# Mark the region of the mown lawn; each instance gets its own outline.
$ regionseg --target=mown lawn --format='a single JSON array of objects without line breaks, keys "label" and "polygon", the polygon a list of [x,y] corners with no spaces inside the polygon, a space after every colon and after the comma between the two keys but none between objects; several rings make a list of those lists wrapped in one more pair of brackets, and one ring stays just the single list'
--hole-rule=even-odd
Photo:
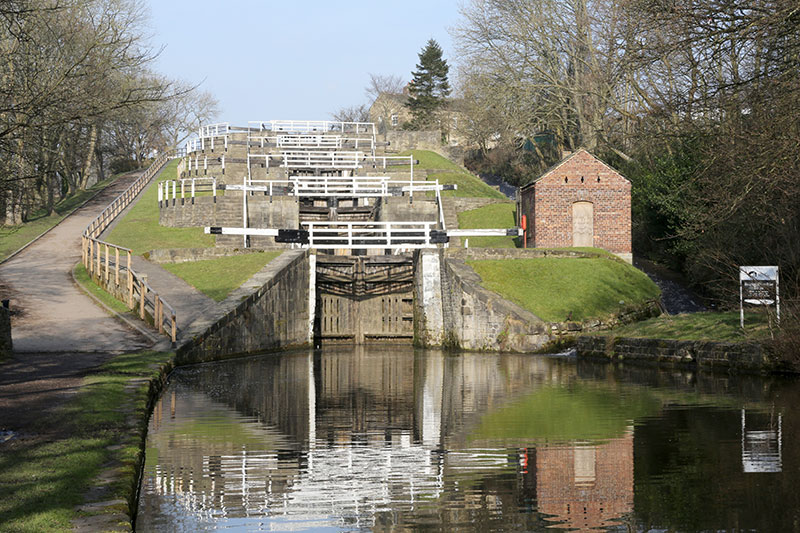
[{"label": "mown lawn", "polygon": [[[459,229],[512,228],[516,226],[516,208],[515,203],[505,203],[492,204],[476,209],[458,213]],[[518,247],[519,238],[504,236],[491,236],[489,237],[474,237],[462,238],[462,242],[467,238],[469,247],[486,248],[514,248]]]},{"label": "mown lawn", "polygon": [[[478,177],[446,158],[432,151],[420,150],[402,152],[398,155],[412,155],[420,162],[414,168],[432,171],[428,176],[428,181],[438,180],[440,184],[456,184],[458,189],[451,191],[443,191],[442,196],[469,197],[481,197],[502,199],[506,198],[502,193],[486,184]],[[393,168],[409,170],[408,165]]]},{"label": "mown lawn", "polygon": [[54,206],[55,214],[49,214],[43,211],[36,212],[30,217],[28,222],[17,226],[0,226],[0,262],[28,243],[63,220],[67,215],[100,190],[111,184],[123,174],[117,174],[97,183],[93,186],[59,202]]},{"label": "mown lawn", "polygon": [[644,273],[622,261],[602,258],[545,258],[466,261],[480,276],[484,287],[521,306],[546,321],[557,322],[568,320],[579,321],[591,318],[611,315],[659,296],[660,290]]},{"label": "mown lawn", "polygon": [[673,315],[664,315],[617,328],[609,332],[602,332],[597,334],[623,337],[650,338],[677,340],[703,340],[729,342],[734,342],[770,338],[769,318],[763,310],[749,310],[745,314],[745,327],[743,331],[740,326],[740,315],[738,311],[722,312],[707,312]]},{"label": "mown lawn", "polygon": [[[157,191],[157,187],[153,185],[143,193],[140,199],[113,229],[108,239],[112,243],[132,249],[134,254],[139,255],[154,249],[187,248],[204,248],[213,246],[215,242],[214,236],[205,234],[202,227],[192,228],[172,228],[159,225],[159,213]],[[163,181],[176,178],[177,172],[178,158],[169,163],[160,175],[157,181]]]},{"label": "mown lawn", "polygon": [[273,259],[280,255],[280,251],[274,252],[259,252],[200,261],[161,265],[167,270],[178,276],[197,289],[216,301],[222,301],[234,290],[240,286]]},{"label": "mown lawn", "polygon": [[[138,428],[129,426],[128,413],[136,413],[136,421],[144,420],[147,392],[147,380],[156,374],[158,364],[168,361],[172,353],[145,351],[117,356],[87,377],[76,395],[52,415],[41,417],[41,427],[56,431],[56,438],[49,440],[23,439],[5,444],[0,459],[0,530],[17,532],[72,531],[71,522],[77,515],[75,507],[84,502],[84,494],[95,478],[110,461],[116,461],[123,475],[111,486],[111,493],[105,498],[125,501],[132,497],[136,478],[135,465],[140,452]],[[127,513],[127,504],[121,504],[109,510]],[[132,385],[133,380],[144,380]]]}]

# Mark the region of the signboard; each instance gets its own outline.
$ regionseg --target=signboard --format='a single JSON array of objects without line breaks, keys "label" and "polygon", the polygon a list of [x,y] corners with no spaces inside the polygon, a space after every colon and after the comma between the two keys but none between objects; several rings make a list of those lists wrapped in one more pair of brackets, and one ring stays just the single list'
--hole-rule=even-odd
[{"label": "signboard", "polygon": [[744,326],[744,304],[759,305],[776,305],[776,313],[778,324],[780,320],[779,293],[779,268],[776,266],[741,266],[739,270],[740,290],[740,322],[742,329]]}]

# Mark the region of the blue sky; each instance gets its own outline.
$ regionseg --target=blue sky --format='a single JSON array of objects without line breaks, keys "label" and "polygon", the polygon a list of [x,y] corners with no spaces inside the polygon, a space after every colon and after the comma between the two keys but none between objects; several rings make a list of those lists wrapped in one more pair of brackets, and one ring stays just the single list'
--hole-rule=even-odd
[{"label": "blue sky", "polygon": [[349,0],[329,1],[215,0],[148,0],[150,5],[152,41],[155,48],[164,47],[155,68],[166,75],[200,85],[219,99],[221,111],[220,120],[243,126],[249,120],[291,119],[310,120],[330,119],[330,113],[342,107],[366,102],[365,89],[369,73],[402,75],[408,81],[421,49],[429,38],[437,39],[449,64],[453,64],[453,45],[448,30],[459,22],[458,0],[410,0],[395,3]]}]

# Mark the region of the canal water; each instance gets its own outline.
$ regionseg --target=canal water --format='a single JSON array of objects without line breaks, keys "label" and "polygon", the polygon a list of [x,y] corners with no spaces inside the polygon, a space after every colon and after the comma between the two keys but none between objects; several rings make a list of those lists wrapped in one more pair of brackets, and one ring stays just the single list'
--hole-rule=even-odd
[{"label": "canal water", "polygon": [[137,524],[138,531],[357,531],[800,531],[800,417],[800,383],[791,380],[704,374],[582,362],[570,357],[436,352],[404,348],[350,347],[264,356],[177,369],[151,417]]}]

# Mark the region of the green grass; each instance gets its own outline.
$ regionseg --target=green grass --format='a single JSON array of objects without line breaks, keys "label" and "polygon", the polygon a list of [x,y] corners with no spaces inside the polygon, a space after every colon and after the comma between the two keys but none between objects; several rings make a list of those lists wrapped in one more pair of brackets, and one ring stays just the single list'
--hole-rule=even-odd
[{"label": "green grass", "polygon": [[[476,209],[458,213],[459,229],[504,228],[511,228],[516,227],[516,207],[514,203],[498,203],[489,205]],[[518,238],[505,236],[492,236],[490,237],[468,237],[461,240],[468,239],[469,247],[486,248],[516,248]]]},{"label": "green grass", "polygon": [[622,261],[602,258],[544,258],[466,261],[480,276],[484,287],[521,306],[546,321],[557,322],[565,321],[569,315],[571,320],[579,321],[591,318],[608,316],[658,297],[660,290],[644,273]]},{"label": "green grass", "polygon": [[456,190],[441,191],[442,196],[494,198],[507,200],[507,197],[497,190],[484,183],[481,179],[469,173],[463,171],[461,172],[441,172],[433,173],[428,175],[428,181],[433,181],[438,180],[440,184],[454,184],[458,186]]},{"label": "green grass", "polygon": [[[141,255],[153,249],[172,248],[204,248],[213,246],[215,241],[214,236],[204,234],[203,228],[172,228],[159,225],[159,209],[157,199],[157,187],[151,186],[141,197],[138,201],[112,231],[108,239],[112,243],[132,249],[134,254]],[[176,178],[178,159],[169,163],[159,177],[158,181]]]},{"label": "green grass", "polygon": [[745,314],[745,330],[740,329],[740,316],[738,311],[724,312],[708,312],[662,316],[616,328],[610,332],[613,336],[626,337],[651,338],[678,340],[703,340],[727,342],[736,342],[769,338],[770,334],[768,316],[761,310],[747,310]]},{"label": "green grass", "polygon": [[82,263],[78,263],[73,271],[76,279],[81,286],[115,312],[122,313],[129,311],[128,307],[123,303],[114,297],[99,286],[94,283],[85,267]]},{"label": "green grass", "polygon": [[[147,394],[147,380],[157,374],[157,365],[171,359],[172,353],[146,351],[117,356],[85,379],[81,389],[70,401],[50,415],[43,417],[40,423],[43,428],[56,429],[59,436],[53,440],[24,439],[6,444],[0,457],[0,530],[20,532],[71,531],[71,521],[78,516],[74,507],[84,502],[85,492],[102,469],[112,461],[120,467],[120,475],[103,499],[128,499],[132,496],[136,477],[135,466],[140,452],[138,427],[131,427],[127,417],[133,412],[137,422],[144,420]],[[127,506],[123,504],[109,509],[118,512],[127,512]],[[142,380],[133,386],[131,380]]]},{"label": "green grass", "polygon": [[192,262],[161,265],[167,270],[178,276],[197,289],[216,301],[220,301],[226,298],[229,294],[282,252],[257,252],[248,254]]},{"label": "green grass", "polygon": [[[479,178],[448,159],[434,152],[425,150],[413,150],[399,153],[403,156],[413,155],[420,163],[413,168],[434,171],[428,174],[428,181],[438,180],[440,184],[457,184],[457,191],[443,191],[442,196],[467,197],[480,197],[505,199],[505,196],[485,183]],[[392,166],[392,169],[409,171],[409,165]]]},{"label": "green grass", "polygon": [[31,216],[28,222],[17,226],[0,226],[0,261],[5,259],[43,233],[56,225],[61,221],[72,211],[99,191],[112,183],[123,174],[117,174],[97,183],[91,187],[81,191],[57,203],[54,208],[55,214],[50,214],[44,211],[38,211]]},{"label": "green grass", "polygon": [[[426,150],[406,150],[397,155],[404,156],[413,155],[414,159],[420,162],[414,165],[415,168],[430,170],[452,170],[466,172],[463,168],[446,158],[435,152]],[[408,169],[407,164],[403,168]]]}]

